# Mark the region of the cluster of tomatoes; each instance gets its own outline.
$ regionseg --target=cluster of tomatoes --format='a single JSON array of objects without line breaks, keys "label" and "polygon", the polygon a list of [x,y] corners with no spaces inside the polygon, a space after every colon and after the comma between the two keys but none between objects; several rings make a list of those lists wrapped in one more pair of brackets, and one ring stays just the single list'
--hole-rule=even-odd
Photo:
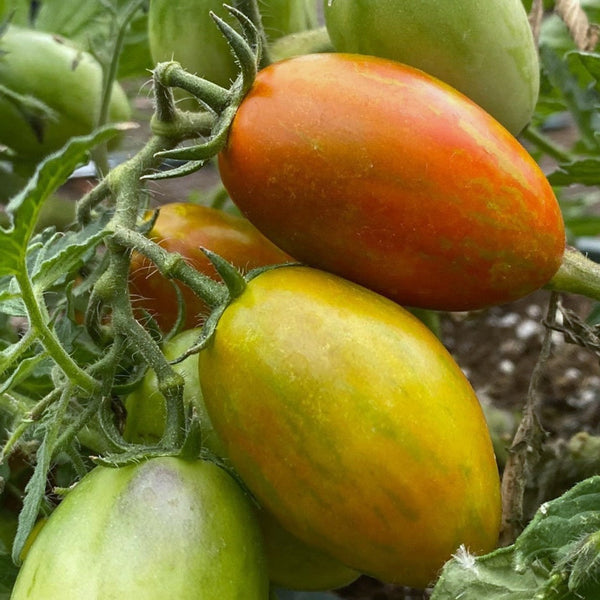
[{"label": "cluster of tomatoes", "polygon": [[[204,349],[175,366],[185,381],[185,402],[199,414],[203,445],[230,465],[258,502],[251,502],[235,480],[212,462],[162,458],[119,469],[97,468],[69,493],[37,538],[21,572],[13,599],[29,598],[35,586],[57,585],[46,598],[71,598],[64,591],[91,555],[105,567],[79,587],[77,598],[126,596],[124,589],[148,598],[268,598],[269,585],[308,590],[340,588],[363,572],[385,581],[424,588],[461,544],[476,553],[491,551],[497,543],[501,508],[498,471],[484,417],[469,382],[434,333],[400,305],[438,310],[472,310],[514,300],[546,284],[560,266],[566,242],[559,206],[543,173],[515,137],[531,117],[537,96],[539,65],[521,0],[435,2],[325,0],[323,9],[334,52],[299,56],[264,67],[239,108],[218,161],[226,191],[243,216],[189,203],[165,204],[148,236],[169,251],[181,253],[200,272],[219,277],[201,248],[208,248],[246,273],[261,266],[282,265],[253,273],[238,296],[229,303]],[[220,2],[182,2],[174,12],[167,1],[150,3],[150,41],[157,60],[171,58],[221,84],[229,81],[236,67],[219,40],[202,36],[202,50],[188,40],[215,28],[204,13],[221,11]],[[141,386],[126,399],[125,439],[150,445],[162,437],[167,411],[154,374],[149,372]],[[150,312],[165,332],[174,326],[178,295],[146,259],[133,255],[130,286],[134,306]],[[314,2],[260,2],[268,31],[285,34],[315,26]],[[209,308],[194,293],[181,286],[186,311],[185,330],[165,344],[164,355],[173,361],[194,344]],[[93,519],[83,530],[70,526],[93,510]],[[215,70],[191,62],[205,56]],[[59,538],[65,549],[51,547]]]}]

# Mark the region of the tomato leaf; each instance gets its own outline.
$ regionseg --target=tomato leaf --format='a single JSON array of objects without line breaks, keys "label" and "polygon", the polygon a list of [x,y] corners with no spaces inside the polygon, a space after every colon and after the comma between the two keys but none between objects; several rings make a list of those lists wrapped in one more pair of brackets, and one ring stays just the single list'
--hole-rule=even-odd
[{"label": "tomato leaf", "polygon": [[47,434],[42,441],[38,449],[36,457],[37,461],[33,474],[26,486],[22,510],[19,515],[17,532],[15,538],[12,551],[12,558],[15,564],[20,564],[20,557],[28,537],[36,521],[45,493],[47,472],[50,466],[52,455],[52,450],[49,446]]},{"label": "tomato leaf", "polygon": [[600,184],[600,157],[589,157],[583,159],[560,165],[558,169],[549,175],[548,179],[552,185],[557,185],[561,186],[570,185],[574,183],[591,186]]},{"label": "tomato leaf", "polygon": [[103,229],[111,216],[107,213],[99,219],[94,221],[79,231],[63,233],[59,232],[55,233],[37,252],[34,270],[31,272],[34,285],[41,291],[46,290],[67,274],[72,272],[86,262],[86,258],[96,247],[99,241],[109,233]]},{"label": "tomato leaf", "polygon": [[595,81],[595,86],[598,91],[600,91],[600,54],[589,52],[574,51],[567,54],[567,58],[571,70],[580,69],[584,69]]},{"label": "tomato leaf", "polygon": [[2,277],[0,280],[0,312],[7,315],[21,317],[27,316],[26,308],[21,299],[21,293],[17,285],[16,280],[12,277]]},{"label": "tomato leaf", "polygon": [[580,133],[584,147],[589,150],[597,150],[599,146],[598,139],[596,135],[597,128],[598,108],[600,97],[597,90],[591,85],[594,81],[587,69],[575,60],[569,60],[569,55],[562,57],[549,46],[541,45],[540,50],[540,58],[545,75],[557,92],[558,90],[571,114]]},{"label": "tomato leaf", "polygon": [[12,223],[9,229],[0,228],[0,254],[2,258],[0,265],[0,276],[17,274],[23,269],[28,244],[33,235],[40,211],[44,202],[59,186],[65,182],[76,167],[82,163],[87,152],[97,144],[106,141],[129,127],[122,124],[103,127],[91,135],[73,138],[60,151],[49,156],[39,165],[34,175],[23,190],[8,203],[7,211]]},{"label": "tomato leaf", "polygon": [[21,382],[26,380],[30,377],[39,375],[41,369],[47,373],[53,364],[46,353],[44,352],[22,360],[18,363],[17,367],[12,373],[0,386],[0,395],[17,385]]},{"label": "tomato leaf", "polygon": [[535,561],[548,561],[548,564],[555,563],[563,558],[588,535],[600,530],[600,477],[595,477],[581,482],[564,494],[557,500],[542,505],[529,525],[515,543],[515,567],[519,570],[525,569]]},{"label": "tomato leaf", "polygon": [[595,476],[580,482],[560,497],[541,506],[534,518],[512,546],[499,549],[485,556],[475,557],[462,551],[446,564],[434,589],[431,600],[448,600],[456,598],[463,600],[526,600],[551,597],[547,594],[551,589],[556,593],[552,597],[571,597],[590,600],[599,597],[600,555],[598,539],[600,535],[600,476]]}]

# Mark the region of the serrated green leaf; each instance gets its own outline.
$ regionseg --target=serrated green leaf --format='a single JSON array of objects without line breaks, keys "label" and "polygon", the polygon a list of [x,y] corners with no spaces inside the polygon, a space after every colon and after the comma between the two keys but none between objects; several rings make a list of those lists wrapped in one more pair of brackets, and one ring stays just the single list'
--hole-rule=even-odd
[{"label": "serrated green leaf", "polygon": [[0,383],[0,394],[1,394],[16,386],[29,377],[38,377],[42,374],[49,374],[53,364],[45,352],[32,357],[25,358],[19,362],[16,368],[6,380]]},{"label": "serrated green leaf", "polygon": [[544,75],[555,89],[560,92],[576,124],[580,134],[581,140],[588,149],[596,151],[599,147],[596,135],[598,124],[598,108],[600,100],[600,94],[589,84],[594,81],[587,70],[578,61],[564,57],[548,46],[540,46],[540,57],[543,67]]},{"label": "serrated green leaf", "polygon": [[11,220],[10,229],[0,228],[0,255],[3,259],[0,263],[0,276],[16,274],[23,269],[28,244],[34,232],[38,216],[44,201],[61,185],[66,181],[75,168],[83,162],[87,152],[99,143],[107,141],[128,127],[124,125],[112,125],[101,128],[91,135],[72,138],[61,150],[49,156],[41,163],[25,188],[8,203],[7,212]]},{"label": "serrated green leaf", "polygon": [[577,183],[583,185],[593,186],[600,184],[600,157],[590,157],[564,164],[559,165],[559,168],[548,176],[548,180],[552,185],[563,186],[569,185]]},{"label": "serrated green leaf", "polygon": [[578,600],[598,600],[600,590],[596,582],[600,581],[600,562],[598,558],[598,540],[600,528],[600,476],[595,476],[580,482],[560,497],[541,506],[532,520],[513,545],[480,557],[475,557],[462,552],[446,564],[435,587],[431,600],[481,600],[539,600],[559,598]]},{"label": "serrated green leaf", "polygon": [[578,484],[557,499],[541,506],[531,522],[515,542],[515,564],[517,569],[525,569],[535,561],[544,560],[550,563],[558,561],[571,550],[572,546],[585,536],[600,529],[600,477],[593,477]]},{"label": "serrated green leaf", "polygon": [[15,564],[20,564],[20,557],[28,537],[36,521],[45,493],[47,472],[50,466],[52,451],[48,446],[48,435],[46,435],[39,446],[36,456],[36,465],[33,474],[27,484],[25,490],[25,495],[22,508],[19,514],[18,525],[12,551],[12,558]]},{"label": "serrated green leaf", "polygon": [[518,574],[514,567],[514,547],[502,548],[482,557],[475,557],[463,551],[459,551],[456,556],[445,565],[434,588],[431,600],[454,600],[458,598],[462,600],[526,600],[532,600],[535,591],[545,580],[530,569]]},{"label": "serrated green leaf", "polygon": [[110,217],[108,213],[100,219],[91,223],[82,230],[64,233],[58,233],[49,240],[44,247],[43,252],[40,252],[34,270],[30,272],[34,287],[39,291],[44,291],[48,289],[67,274],[73,272],[85,263],[85,258],[95,249],[98,244],[108,233],[104,228]]}]

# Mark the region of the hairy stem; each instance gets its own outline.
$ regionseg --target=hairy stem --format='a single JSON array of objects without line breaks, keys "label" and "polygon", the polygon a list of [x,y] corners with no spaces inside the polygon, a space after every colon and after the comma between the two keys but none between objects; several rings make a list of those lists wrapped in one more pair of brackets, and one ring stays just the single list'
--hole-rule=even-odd
[{"label": "hairy stem", "polygon": [[27,271],[23,269],[16,276],[28,314],[30,326],[36,333],[45,350],[51,355],[58,366],[72,382],[86,392],[92,394],[97,391],[99,384],[96,380],[85,372],[69,355],[48,325],[49,320],[43,311],[45,306],[42,299],[37,297],[35,293]]},{"label": "hairy stem", "polygon": [[169,279],[177,279],[189,287],[212,308],[220,304],[227,298],[227,292],[223,285],[197,271],[186,262],[181,255],[169,252],[139,233],[126,229],[115,232],[114,239],[124,246],[134,249],[148,258],[156,265],[163,276]]}]

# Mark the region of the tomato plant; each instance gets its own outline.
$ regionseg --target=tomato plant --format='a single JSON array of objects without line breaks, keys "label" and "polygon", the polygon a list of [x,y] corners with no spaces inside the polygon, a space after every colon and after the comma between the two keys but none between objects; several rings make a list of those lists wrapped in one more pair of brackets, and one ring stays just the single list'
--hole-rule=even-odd
[{"label": "tomato plant", "polygon": [[226,147],[219,156],[220,175],[232,199],[249,220],[273,242],[303,262],[342,275],[406,305],[445,310],[469,310],[514,300],[546,284],[561,264],[565,242],[561,211],[546,177],[524,148],[482,109],[424,73],[387,60],[356,55],[322,54],[300,57],[272,65],[260,72],[233,120]]},{"label": "tomato plant", "polygon": [[[597,308],[584,318],[555,294],[540,290],[526,303],[530,334],[504,322],[524,303],[463,316],[436,311],[441,341],[395,302],[447,308],[480,308],[519,297],[541,286],[600,299],[600,267],[572,247],[600,231],[598,220],[580,217],[597,209],[590,187],[600,185],[598,32],[560,0],[554,4],[574,44],[541,34],[541,100],[519,143],[480,106],[430,74],[385,58],[346,53],[314,54],[331,48],[324,26],[273,41],[273,32],[263,1],[236,0],[218,24],[240,69],[222,87],[169,61],[154,65],[151,102],[147,77],[127,84],[144,127],[127,139],[127,151],[106,156],[107,145],[132,125],[105,125],[30,163],[37,169],[0,214],[0,510],[7,522],[0,546],[0,595],[9,595],[23,562],[13,598],[129,596],[320,598],[331,594],[297,594],[276,587],[315,589],[342,585],[364,571],[369,575],[339,596],[395,594],[397,587],[373,579],[434,588],[435,600],[564,597],[596,598],[600,577],[597,476],[600,436],[594,434],[594,378],[583,376],[584,364],[563,369],[566,341],[599,352]],[[94,123],[102,124],[116,78],[143,64],[147,0],[90,0],[77,12],[78,0],[0,1],[0,16],[15,12],[13,22],[83,40],[102,66],[101,113]],[[219,153],[221,175],[234,200],[264,229],[277,256],[250,272],[254,243],[240,243],[239,260],[226,254],[248,233],[246,224],[190,218],[189,208],[149,214],[146,207],[214,182]],[[56,108],[2,85],[0,93],[36,126]],[[75,210],[60,231],[43,225],[43,213],[56,193]],[[180,289],[197,330],[172,338],[184,321],[179,294],[164,297],[163,289]],[[498,364],[481,363],[491,344],[524,352]],[[23,178],[14,152],[1,147],[0,172]],[[136,274],[153,275],[162,273],[148,293],[134,289]],[[506,40],[500,28],[481,51],[491,57]],[[212,173],[180,183],[153,181],[190,175],[205,166]],[[514,371],[516,385],[505,407],[499,391]],[[278,3],[283,21],[308,3]],[[548,22],[538,2],[532,4],[532,29]],[[180,91],[198,98],[195,111],[181,111]],[[314,266],[281,265],[283,254]],[[273,60],[300,53],[310,55],[268,66]],[[199,352],[180,364],[174,361],[184,350]],[[173,47],[186,37],[182,26],[172,36]],[[201,245],[211,264],[194,262]],[[130,41],[142,62],[124,55]],[[231,472],[197,459],[211,456]],[[475,28],[463,32],[466,41],[476,40]],[[77,81],[65,75],[61,92]],[[577,480],[582,484],[549,503]],[[529,379],[533,350],[540,355]]]},{"label": "tomato plant", "polygon": [[516,136],[530,121],[538,98],[539,84],[539,66],[536,47],[526,13],[520,0],[499,0],[482,3],[475,0],[459,0],[449,3],[432,0],[413,3],[396,0],[376,0],[366,3],[356,0],[324,0],[324,8],[327,28],[336,50],[385,57],[416,67],[446,82],[462,92],[479,104]]},{"label": "tomato plant", "polygon": [[[160,207],[160,213],[148,236],[166,250],[179,253],[196,269],[214,278],[218,278],[215,270],[202,250],[206,247],[245,271],[265,265],[289,262],[293,259],[269,241],[247,220],[220,210],[189,203],[169,203]],[[174,289],[156,269],[150,261],[138,253],[132,256],[130,283],[134,306],[147,310],[164,330],[168,329],[174,324],[177,314],[177,297]],[[180,285],[186,309],[185,328],[195,327],[209,311],[206,304],[187,287]]]},{"label": "tomato plant", "polygon": [[[268,511],[257,509],[257,518],[263,534],[267,566],[270,581],[280,587],[303,590],[322,590],[338,588],[356,579],[358,573],[333,559],[323,552],[304,543],[284,529]],[[126,440],[138,442],[157,443],[165,431],[166,407],[164,399],[158,388],[157,376],[150,370],[138,388],[126,398],[127,417],[124,434]],[[193,354],[173,367],[185,380],[184,401],[187,406],[195,408],[200,424],[202,445],[222,459],[227,457],[223,443],[215,432],[203,401],[198,372],[198,358]],[[182,332],[166,343],[163,349],[165,355],[170,361],[178,358],[199,339],[201,328]]]},{"label": "tomato plant", "polygon": [[[125,398],[125,405],[127,416],[124,429],[124,437],[127,441],[154,444],[158,442],[164,433],[167,409],[164,398],[159,389],[157,375],[150,369],[138,387]],[[174,365],[174,369],[183,377],[185,384],[183,393],[184,403],[190,411],[193,407],[197,412],[200,425],[203,445],[220,457],[224,457],[224,448],[213,428],[203,402],[198,376],[197,356],[193,355]],[[186,352],[199,339],[201,328],[183,331],[165,343],[162,348],[165,356],[169,361],[174,361]]]},{"label": "tomato plant", "polygon": [[199,356],[200,383],[210,417],[236,470],[260,501],[289,531],[348,565],[383,580],[420,587],[429,584],[438,569],[462,543],[476,553],[491,550],[497,541],[500,512],[498,472],[482,410],[467,380],[435,336],[406,310],[374,293],[329,274],[305,267],[293,266],[268,270],[255,277],[221,316],[213,338]]},{"label": "tomato plant", "polygon": [[138,597],[146,599],[174,597],[184,599],[214,598],[265,599],[269,592],[260,533],[248,499],[230,476],[214,464],[202,461],[187,461],[176,458],[157,458],[139,464],[117,469],[98,467],[80,481],[53,513],[32,544],[19,575],[11,598],[63,599]]},{"label": "tomato plant", "polygon": [[[20,160],[36,161],[59,148],[72,137],[89,133],[98,125],[103,78],[101,66],[92,55],[82,51],[66,39],[52,34],[9,25],[0,38],[0,85],[8,90],[0,96],[0,142],[10,147]],[[131,115],[128,99],[119,84],[113,86],[108,116],[110,122],[126,121]]]}]

